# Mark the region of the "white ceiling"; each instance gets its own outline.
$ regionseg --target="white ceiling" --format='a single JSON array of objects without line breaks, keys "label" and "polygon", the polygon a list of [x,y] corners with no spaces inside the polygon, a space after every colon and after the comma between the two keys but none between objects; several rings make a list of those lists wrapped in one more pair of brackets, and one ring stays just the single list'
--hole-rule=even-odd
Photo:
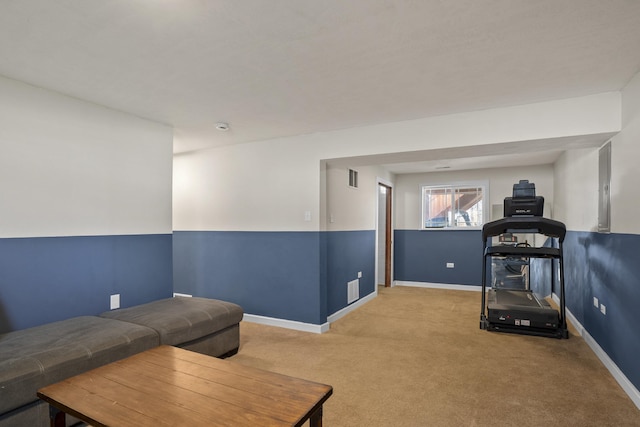
[{"label": "white ceiling", "polygon": [[[640,68],[640,1],[632,0],[147,0],[1,0],[0,5],[0,74],[5,76],[174,126],[176,152],[259,140],[550,100],[620,90]],[[215,124],[221,120],[231,125],[229,132],[215,131]],[[547,153],[542,161],[549,161],[555,154]]]}]

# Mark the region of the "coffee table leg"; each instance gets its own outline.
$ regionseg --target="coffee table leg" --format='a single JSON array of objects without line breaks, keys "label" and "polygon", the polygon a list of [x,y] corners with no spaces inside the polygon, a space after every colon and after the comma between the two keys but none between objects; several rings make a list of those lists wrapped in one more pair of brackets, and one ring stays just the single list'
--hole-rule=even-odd
[{"label": "coffee table leg", "polygon": [[54,406],[53,405],[49,405],[50,426],[53,427],[65,427],[65,413]]},{"label": "coffee table leg", "polygon": [[323,410],[321,405],[311,416],[310,419],[310,427],[322,427],[322,420]]}]

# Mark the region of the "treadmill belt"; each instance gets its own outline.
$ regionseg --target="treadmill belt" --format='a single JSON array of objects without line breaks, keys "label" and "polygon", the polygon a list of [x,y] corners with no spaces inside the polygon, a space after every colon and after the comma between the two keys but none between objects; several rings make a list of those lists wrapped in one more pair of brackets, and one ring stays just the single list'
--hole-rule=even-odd
[{"label": "treadmill belt", "polygon": [[557,335],[560,322],[559,312],[550,306],[546,300],[540,299],[530,290],[493,289],[488,291],[487,318],[487,329],[525,333]]},{"label": "treadmill belt", "polygon": [[500,289],[495,291],[495,303],[502,305],[512,305],[532,307],[540,307],[541,305],[539,301],[531,291],[513,290]]}]

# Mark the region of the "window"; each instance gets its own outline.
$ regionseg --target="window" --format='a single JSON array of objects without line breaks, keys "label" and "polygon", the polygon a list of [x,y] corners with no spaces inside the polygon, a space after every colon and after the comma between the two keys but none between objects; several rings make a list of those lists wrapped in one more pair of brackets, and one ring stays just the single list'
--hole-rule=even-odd
[{"label": "window", "polygon": [[484,199],[487,185],[480,183],[461,185],[448,185],[422,186],[422,229],[463,228],[477,228],[482,226],[486,215]]}]

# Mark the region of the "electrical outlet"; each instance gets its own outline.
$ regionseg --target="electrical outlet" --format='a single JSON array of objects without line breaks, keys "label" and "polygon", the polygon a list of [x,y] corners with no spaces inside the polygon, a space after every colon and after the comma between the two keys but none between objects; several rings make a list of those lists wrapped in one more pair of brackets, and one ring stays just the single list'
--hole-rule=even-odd
[{"label": "electrical outlet", "polygon": [[594,307],[598,308],[599,306],[599,301],[597,297],[593,297],[593,303]]},{"label": "electrical outlet", "polygon": [[446,264],[446,268],[454,268],[455,266],[456,265],[452,262],[447,262]]},{"label": "electrical outlet", "polygon": [[357,276],[358,278],[362,278],[362,272],[360,272],[362,271],[358,272]]},{"label": "electrical outlet", "polygon": [[120,294],[114,294],[110,296],[110,309],[112,310],[120,308]]},{"label": "electrical outlet", "polygon": [[600,310],[603,315],[606,315],[606,306],[603,304],[600,305]]}]

